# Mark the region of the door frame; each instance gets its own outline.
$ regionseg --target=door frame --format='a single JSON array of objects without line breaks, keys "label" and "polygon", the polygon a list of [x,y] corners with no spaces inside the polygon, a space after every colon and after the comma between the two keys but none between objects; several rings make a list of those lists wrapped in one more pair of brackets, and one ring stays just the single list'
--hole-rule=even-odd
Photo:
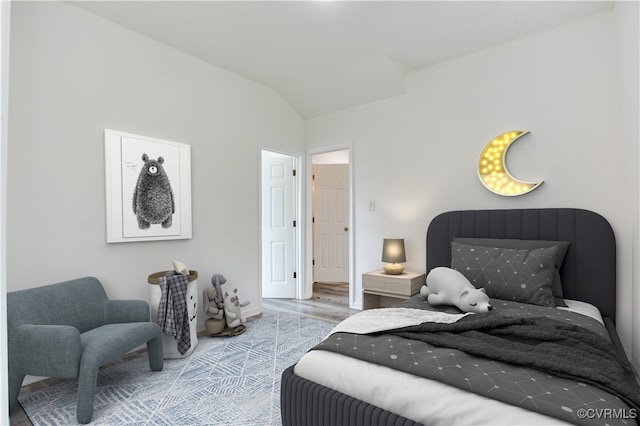
[{"label": "door frame", "polygon": [[[7,160],[8,138],[9,62],[9,44],[11,16],[11,2],[2,1],[0,5],[0,312],[6,313],[7,286],[6,281],[6,228],[7,206],[6,200],[7,196]],[[0,399],[3,405],[0,409],[0,424],[9,424],[8,395],[8,375],[3,373],[0,377]],[[6,344],[1,344],[0,349],[0,371],[8,372],[8,350]],[[7,321],[0,321],[0,338],[1,342],[7,342]]]},{"label": "door frame", "polygon": [[[355,279],[355,246],[354,241],[355,229],[353,201],[354,187],[353,170],[354,156],[352,142],[347,142],[339,144],[311,149],[306,152],[306,170],[312,171],[312,156],[314,155],[337,151],[348,150],[349,154],[348,176],[349,180],[348,209],[348,215],[349,227],[348,236],[349,240],[348,249],[349,260],[348,265],[349,270],[348,274],[349,286],[349,308],[361,309],[361,304],[356,304]],[[313,288],[313,230],[311,216],[313,211],[312,207],[313,197],[312,198],[313,178],[312,173],[309,172],[306,176],[305,181],[305,192],[307,195],[305,201],[305,233],[306,237],[304,242],[306,270],[304,282],[302,290],[302,298],[312,298]]]},{"label": "door frame", "polygon": [[295,245],[295,267],[297,275],[296,284],[296,299],[302,299],[302,284],[306,271],[304,259],[304,252],[302,249],[304,242],[304,234],[303,230],[305,227],[303,210],[305,205],[305,198],[304,183],[306,174],[305,170],[304,153],[288,151],[269,147],[265,145],[260,145],[258,151],[259,166],[258,171],[259,194],[258,201],[259,202],[258,215],[259,242],[258,247],[259,252],[260,294],[260,311],[262,311],[262,301],[263,285],[262,278],[264,254],[262,248],[263,242],[262,223],[263,219],[262,208],[263,197],[262,186],[262,151],[268,151],[288,156],[293,157],[295,165],[297,182],[295,186],[296,201],[295,210],[295,218],[297,225],[295,235],[296,240]]}]

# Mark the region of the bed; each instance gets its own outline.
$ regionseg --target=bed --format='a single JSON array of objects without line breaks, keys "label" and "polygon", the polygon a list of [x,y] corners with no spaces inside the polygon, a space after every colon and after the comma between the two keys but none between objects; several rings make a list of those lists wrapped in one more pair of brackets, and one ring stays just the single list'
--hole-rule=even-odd
[{"label": "bed", "polygon": [[[461,266],[460,249],[490,248],[503,254],[522,249],[521,244],[533,244],[526,253],[549,254],[552,268],[543,268],[548,285],[541,286],[536,294],[545,293],[544,302],[533,304],[515,297],[491,298],[498,316],[474,318],[479,321],[502,319],[513,323],[497,325],[511,328],[548,327],[552,335],[578,339],[574,349],[563,351],[568,361],[549,362],[545,357],[530,353],[524,365],[514,365],[504,359],[511,347],[490,352],[496,345],[483,345],[485,351],[467,353],[433,341],[433,330],[419,329],[425,325],[403,325],[390,332],[379,330],[350,332],[350,324],[340,328],[282,374],[281,407],[283,425],[546,424],[635,424],[640,389],[632,374],[615,328],[616,300],[616,245],[612,227],[602,216],[586,210],[565,208],[480,210],[446,212],[435,217],[428,227],[426,245],[426,271],[441,266]],[[454,307],[433,307],[418,295],[397,306],[379,312],[391,324],[405,313],[454,317],[461,312]],[[589,366],[586,380],[576,380],[561,370]],[[603,347],[597,358],[581,362],[583,337],[588,350]],[[467,321],[466,317],[438,327],[446,327],[447,333]],[[597,381],[614,381],[604,390]],[[462,342],[455,341],[458,348],[467,348],[461,332]],[[605,378],[591,382],[591,373]],[[367,316],[365,323],[372,325],[373,321]],[[564,246],[564,256],[557,256]],[[496,352],[499,359],[489,359]]]}]

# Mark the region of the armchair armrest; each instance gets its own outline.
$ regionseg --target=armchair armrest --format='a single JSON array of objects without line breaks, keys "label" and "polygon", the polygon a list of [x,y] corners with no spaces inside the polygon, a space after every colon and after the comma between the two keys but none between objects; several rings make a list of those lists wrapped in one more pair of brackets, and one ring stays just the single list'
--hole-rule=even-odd
[{"label": "armchair armrest", "polygon": [[142,300],[107,300],[105,308],[105,324],[115,323],[144,322],[150,322],[150,309],[148,303]]},{"label": "armchair armrest", "polygon": [[60,325],[40,325],[24,324],[15,328],[9,337],[9,360],[10,368],[17,368],[27,374],[41,376],[49,376],[67,378],[74,378],[78,376],[82,348],[79,330],[72,326]]}]

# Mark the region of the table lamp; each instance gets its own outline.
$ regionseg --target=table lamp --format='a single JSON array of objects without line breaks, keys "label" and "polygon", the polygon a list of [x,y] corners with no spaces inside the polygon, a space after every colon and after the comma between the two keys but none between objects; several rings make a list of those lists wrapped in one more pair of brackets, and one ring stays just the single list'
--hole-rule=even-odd
[{"label": "table lamp", "polygon": [[406,262],[404,242],[404,239],[384,239],[383,243],[382,260],[384,262],[390,262],[384,266],[384,270],[387,274],[394,275],[402,274],[405,268],[399,262]]}]

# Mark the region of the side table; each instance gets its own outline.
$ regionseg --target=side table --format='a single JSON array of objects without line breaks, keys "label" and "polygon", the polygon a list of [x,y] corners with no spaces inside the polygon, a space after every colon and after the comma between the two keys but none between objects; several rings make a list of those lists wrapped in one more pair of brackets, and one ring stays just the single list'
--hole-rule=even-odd
[{"label": "side table", "polygon": [[385,273],[384,270],[377,270],[362,274],[363,302],[363,309],[386,307],[392,306],[405,300],[418,293],[420,289],[425,283],[425,274],[406,271],[398,275],[390,275]]}]

